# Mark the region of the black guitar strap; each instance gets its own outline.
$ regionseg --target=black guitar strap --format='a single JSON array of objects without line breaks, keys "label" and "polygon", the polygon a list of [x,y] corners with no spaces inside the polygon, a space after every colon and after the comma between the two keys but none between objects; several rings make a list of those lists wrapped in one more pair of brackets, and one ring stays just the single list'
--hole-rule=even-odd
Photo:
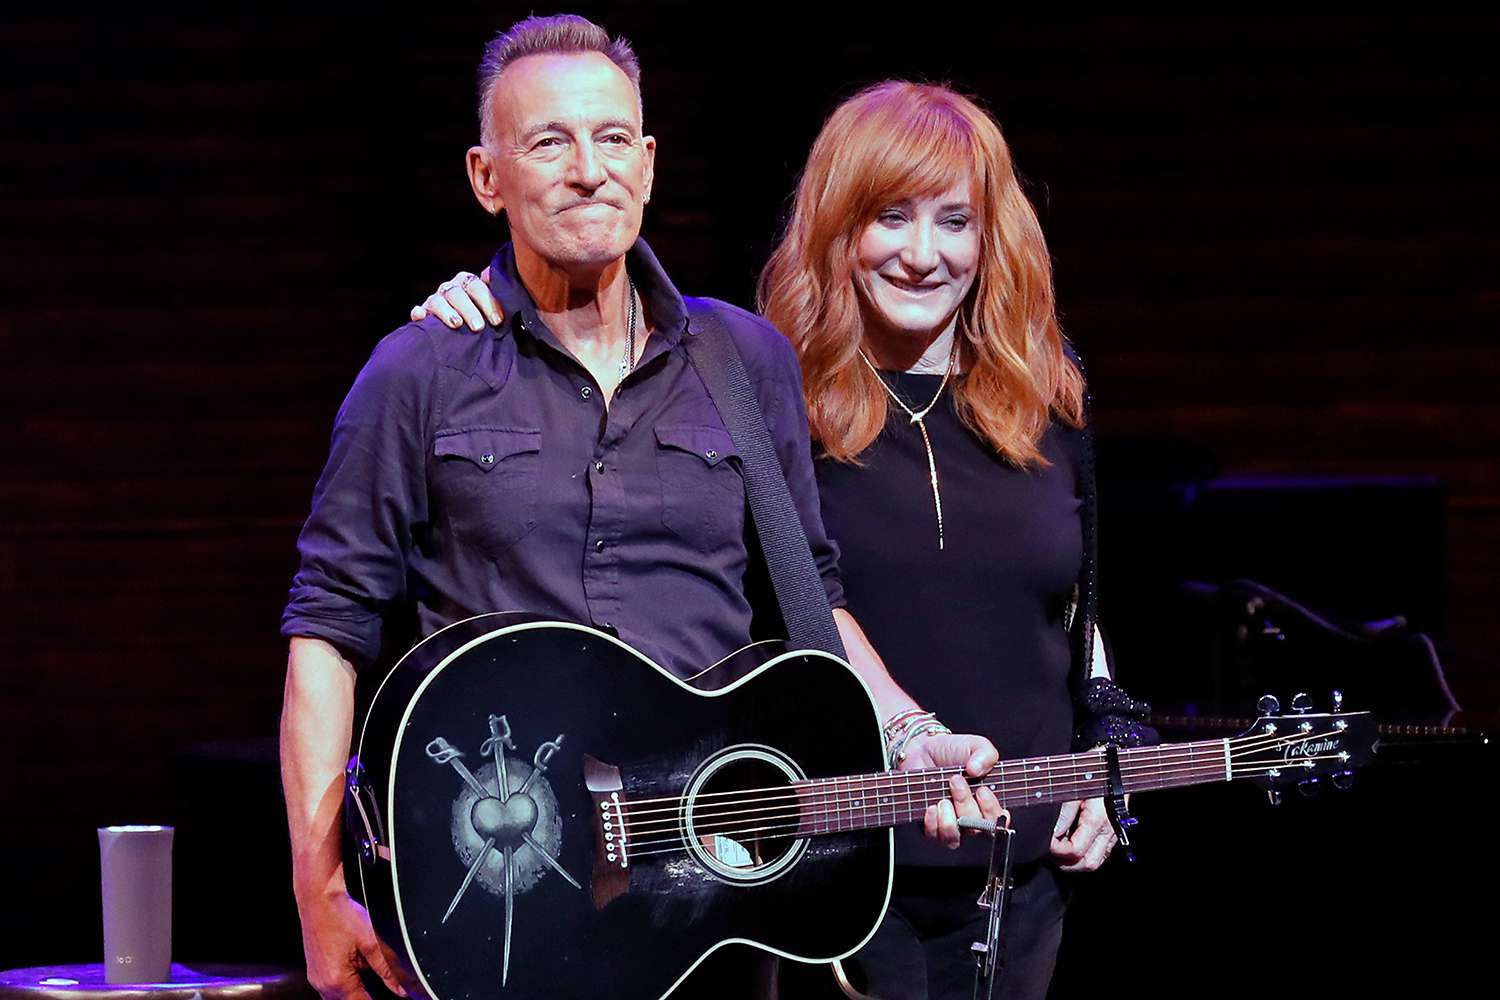
[{"label": "black guitar strap", "polygon": [[708,301],[686,298],[691,326],[685,342],[689,359],[699,373],[740,454],[749,508],[791,646],[816,649],[844,657],[845,653],[832,616],[831,609],[757,399],[741,357],[729,333]]}]

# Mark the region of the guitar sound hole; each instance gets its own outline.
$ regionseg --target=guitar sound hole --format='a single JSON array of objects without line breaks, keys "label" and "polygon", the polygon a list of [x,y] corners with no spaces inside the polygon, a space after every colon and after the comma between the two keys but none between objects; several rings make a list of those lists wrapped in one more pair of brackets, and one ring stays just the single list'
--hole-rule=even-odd
[{"label": "guitar sound hole", "polygon": [[770,748],[742,746],[726,749],[704,763],[690,784],[683,816],[684,835],[690,852],[710,871],[729,882],[759,884],[778,876],[794,864],[805,848],[806,840],[798,835],[799,817],[797,796],[791,784],[802,777],[792,760]]}]

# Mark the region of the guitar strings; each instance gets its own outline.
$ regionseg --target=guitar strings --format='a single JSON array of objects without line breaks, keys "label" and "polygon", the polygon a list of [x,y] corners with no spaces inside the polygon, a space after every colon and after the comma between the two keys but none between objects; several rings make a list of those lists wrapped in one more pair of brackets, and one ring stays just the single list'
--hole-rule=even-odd
[{"label": "guitar strings", "polygon": [[[772,787],[701,794],[695,800],[741,796],[732,802],[708,802],[709,807],[784,801],[790,797],[819,798],[848,802],[868,798],[872,786],[885,785],[898,796],[910,797],[914,783],[921,792],[932,786],[945,786],[955,773],[944,769],[903,772],[885,772],[848,778],[824,779]],[[1203,743],[1166,745],[1162,748],[1133,748],[1121,761],[1121,777],[1139,778],[1142,772],[1151,772],[1165,779],[1175,766],[1214,772],[1224,768],[1223,741],[1208,741]],[[1022,789],[1028,792],[1041,783],[1034,776],[1042,774],[1049,787],[1071,783],[1095,781],[1090,775],[1107,769],[1101,752],[1094,763],[1077,762],[1080,755],[1070,754],[1038,759],[1070,761],[1070,767],[1043,770],[1039,764],[1013,775],[998,766],[999,778],[966,779],[976,785],[982,784],[1000,793],[1011,795]],[[639,822],[652,815],[675,816],[682,812],[684,797],[645,799],[622,803],[625,818]],[[1293,736],[1258,735],[1231,739],[1230,768],[1236,754],[1244,755],[1262,747],[1279,743],[1290,746],[1333,734],[1306,733]],[[641,809],[642,804],[669,803],[664,807]],[[759,798],[743,798],[758,793],[773,793]],[[1200,759],[1201,752],[1212,753],[1212,758]]]},{"label": "guitar strings", "polygon": [[[859,808],[868,800],[911,798],[936,793],[935,798],[941,799],[953,774],[945,773],[920,777],[916,781],[892,782],[884,775],[832,785],[803,783],[764,790],[773,793],[761,797],[706,803],[694,813],[719,817],[741,813],[754,813],[794,800],[816,805],[833,805],[839,810]],[[1169,767],[1146,763],[1122,769],[1122,777],[1141,788],[1160,787],[1160,783],[1181,774],[1218,777],[1224,770],[1223,758],[1221,754],[1211,759],[1179,760]],[[997,779],[966,779],[975,785],[988,787],[1015,806],[1040,791],[1043,783],[1028,773],[1017,777],[1003,776]],[[1108,774],[1104,769],[1078,770],[1068,773],[1053,772],[1044,779],[1048,792],[1098,789],[1102,793]],[[625,818],[638,827],[665,819],[673,819],[681,813],[685,799],[678,798],[676,807],[639,810],[625,809]],[[772,803],[757,809],[724,808],[752,805],[758,803]],[[1277,766],[1297,767],[1299,762],[1278,762]]]},{"label": "guitar strings", "polygon": [[[1181,759],[1185,753],[1190,758],[1200,752],[1215,753],[1221,763],[1225,741],[1221,739],[1125,749],[1119,752],[1122,771],[1156,766],[1148,758],[1158,761]],[[1045,765],[1047,772],[1057,774],[1077,773],[1092,766],[1080,762],[1079,758],[1097,759],[1101,767],[1106,765],[1103,750],[1081,754],[1070,753],[1025,759],[1033,769],[1022,774],[1036,773]],[[1295,735],[1258,734],[1228,738],[1232,751],[1244,752],[1280,743],[1290,744],[1318,738],[1338,736],[1342,731],[1335,730],[1318,733],[1299,733]],[[890,771],[840,778],[811,779],[811,782],[824,783],[847,781],[918,779],[937,777],[948,778],[957,772],[942,767],[907,771]],[[698,799],[783,791],[788,785],[750,789],[700,793]],[[682,801],[682,796],[664,796],[655,798],[630,800],[627,809],[664,802],[674,812]],[[1021,761],[1000,761],[994,770],[1003,772]],[[1068,767],[1053,769],[1052,761],[1068,761]]]},{"label": "guitar strings", "polygon": [[[770,820],[799,820],[789,826],[742,827],[736,829],[722,829],[713,831],[695,826],[695,832],[704,833],[717,832],[723,835],[736,834],[740,835],[774,829],[801,830],[806,819],[820,815],[817,811],[808,813],[784,814],[778,817],[763,817],[758,821],[763,823]],[[673,836],[663,840],[638,842],[639,846],[654,846],[655,844],[680,842],[683,827],[679,825],[672,829]],[[1263,765],[1256,768],[1246,769],[1245,773],[1251,775],[1269,772],[1278,768],[1274,765]],[[820,830],[805,830],[806,835],[817,835],[823,833],[848,832],[836,829]],[[824,810],[821,815],[838,814],[838,810]],[[917,814],[912,813],[907,821],[914,821]],[[1330,757],[1316,759],[1335,759]],[[639,853],[631,850],[632,854]],[[888,825],[883,823],[876,825]]]},{"label": "guitar strings", "polygon": [[[711,831],[695,828],[694,832],[701,835],[711,833],[732,838],[743,838],[753,842],[769,838],[764,835],[808,837],[850,831],[833,829],[827,830],[804,830],[803,817],[789,815],[778,818],[790,820],[795,819],[799,822],[784,823],[719,831]],[[683,841],[683,831],[679,829],[675,836],[626,844],[626,856],[632,859],[663,854],[687,852],[692,851]],[[1247,775],[1257,775],[1278,769],[1279,765],[1268,764],[1245,769]],[[1335,760],[1334,756],[1311,758],[1321,760]],[[916,816],[908,817],[907,822],[915,822]],[[642,847],[657,849],[641,850]],[[762,836],[749,836],[758,833]],[[662,847],[669,844],[674,846]]]},{"label": "guitar strings", "polygon": [[[711,825],[729,820],[728,826],[732,827],[754,813],[770,813],[776,815],[759,815],[748,821],[756,822],[797,817],[813,819],[829,816],[840,818],[853,815],[856,810],[879,817],[888,809],[893,816],[904,812],[910,819],[920,815],[935,801],[909,802],[891,802],[867,806],[864,799],[845,799],[843,805],[836,801],[819,801],[811,804],[824,808],[800,808],[804,803],[795,802],[797,797],[789,796],[777,804],[754,810],[694,811],[694,829],[704,833],[723,832],[728,828]],[[1047,801],[1065,801],[1075,798],[1093,798],[1107,790],[1093,782],[1078,782],[1060,786],[1065,795]],[[681,829],[680,819],[666,822],[657,821],[651,826],[627,826],[627,836],[646,837]],[[1201,767],[1185,774],[1214,779],[1222,774],[1222,767]],[[1031,803],[1013,799],[1009,808],[1020,808]],[[782,811],[795,804],[800,806],[793,814]],[[1138,785],[1136,790],[1147,790],[1146,786]]]},{"label": "guitar strings", "polygon": [[[889,807],[893,823],[903,813],[906,820],[913,820],[929,806],[930,802],[895,801],[868,803],[867,789],[841,796],[813,798],[798,792],[805,789],[785,789],[782,795],[762,800],[773,804],[752,810],[712,809],[694,810],[695,827],[704,833],[730,833],[745,823],[772,823],[786,819],[797,819],[797,826],[812,825],[814,833],[822,821],[841,826],[846,814],[852,820],[857,810],[867,816],[873,813],[879,825],[883,825],[883,812]],[[1158,772],[1144,780],[1134,780],[1135,790],[1147,790],[1175,777],[1199,778],[1216,781],[1220,772],[1220,761],[1200,761],[1187,768],[1178,768],[1176,774]],[[639,842],[650,844],[649,838],[664,834],[674,839],[682,827],[679,815],[675,813],[668,821],[637,821],[625,829],[626,835],[649,839]],[[1050,801],[1093,797],[1105,791],[1101,783],[1053,780],[1050,784]],[[1240,767],[1241,776],[1288,765],[1282,761],[1251,769]],[[935,782],[925,782],[922,791],[936,793],[940,791]],[[1007,804],[1014,808],[1025,800],[1011,799]],[[1303,761],[1333,759],[1328,757],[1315,757]]]},{"label": "guitar strings", "polygon": [[[882,804],[865,781],[859,789],[840,787],[830,796],[811,789],[805,784],[780,787],[775,795],[739,802],[708,803],[706,808],[694,809],[694,818],[706,824],[785,808],[796,804],[800,815],[815,816],[873,811],[877,817],[888,807],[894,812],[903,808],[909,813],[918,808],[925,810],[932,802],[913,803],[911,788],[904,788],[906,803],[892,801]],[[1171,770],[1153,766],[1138,766],[1122,770],[1122,777],[1129,776],[1137,790],[1148,790],[1176,777],[1218,778],[1224,766],[1221,755],[1216,759],[1190,761]],[[1075,772],[1071,776],[1052,776],[1048,783],[1049,801],[1062,801],[1075,797],[1087,798],[1107,791],[1103,784],[1107,776],[1096,779],[1086,776],[1092,772]],[[646,836],[679,828],[682,808],[673,810],[655,809],[642,812],[658,816],[654,819],[640,819],[626,809],[627,835]],[[1012,796],[1016,782],[991,782],[978,781],[999,792],[997,797],[1007,797],[1009,807],[1021,807],[1031,796]],[[947,786],[948,775],[924,777],[916,792],[931,794]],[[1303,758],[1292,763],[1278,762],[1267,765],[1270,769],[1306,767],[1306,761],[1332,759],[1337,757]],[[1290,745],[1314,739],[1317,734],[1300,734],[1296,737],[1280,739]],[[751,802],[771,803],[754,809],[723,808]],[[1031,792],[1036,784],[1028,779],[1023,782],[1025,791]],[[1239,773],[1260,773],[1241,765]],[[1143,770],[1151,772],[1141,779],[1139,772]],[[1264,737],[1251,738],[1264,743]],[[758,816],[757,821],[772,817]],[[885,781],[885,774],[875,780]],[[873,807],[867,803],[873,796]]]}]

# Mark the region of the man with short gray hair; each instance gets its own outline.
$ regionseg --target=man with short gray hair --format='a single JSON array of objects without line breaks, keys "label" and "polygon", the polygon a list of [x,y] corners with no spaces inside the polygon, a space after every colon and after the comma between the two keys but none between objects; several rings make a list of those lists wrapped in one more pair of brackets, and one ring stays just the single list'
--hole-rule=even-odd
[{"label": "man with short gray hair", "polygon": [[[575,15],[522,20],[487,48],[481,70],[481,144],[467,151],[467,172],[477,201],[493,215],[505,212],[512,239],[491,261],[491,292],[504,311],[481,337],[456,337],[437,318],[404,326],[381,341],[357,379],[336,419],[330,453],[298,544],[301,560],[281,627],[291,641],[280,739],[296,893],[310,982],[325,998],[365,997],[356,970],[367,965],[399,993],[404,972],[347,891],[338,846],[344,765],[350,745],[355,671],[377,659],[389,610],[413,602],[423,636],[471,613],[514,607],[610,631],[684,679],[750,641],[754,606],[746,586],[757,557],[746,522],[744,484],[735,444],[686,351],[689,309],[638,232],[654,178],[656,140],[642,131],[638,67],[629,45]],[[723,303],[708,303],[743,358],[850,661],[869,684],[883,718],[916,707],[887,673],[843,604],[834,546],[823,532],[797,362],[789,343],[759,317]],[[931,735],[907,747],[906,767],[942,766],[982,774],[997,758],[992,744],[977,736]],[[931,835],[956,843],[958,814],[995,818],[999,804],[957,780],[953,801],[932,808]]]},{"label": "man with short gray hair", "polygon": [[629,41],[623,37],[611,38],[603,28],[579,16],[564,14],[547,17],[530,16],[495,37],[485,48],[478,71],[478,106],[481,141],[486,147],[494,144],[493,104],[495,85],[502,72],[512,63],[529,55],[596,52],[606,57],[623,72],[634,88],[637,107],[643,117],[640,64]]}]

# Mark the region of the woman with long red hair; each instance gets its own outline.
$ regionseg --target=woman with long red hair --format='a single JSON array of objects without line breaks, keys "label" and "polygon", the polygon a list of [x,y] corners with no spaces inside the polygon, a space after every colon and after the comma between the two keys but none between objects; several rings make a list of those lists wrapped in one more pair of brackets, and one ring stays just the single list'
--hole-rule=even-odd
[{"label": "woman with long red hair", "polygon": [[[811,149],[785,233],[760,278],[759,308],[795,344],[801,362],[826,527],[839,544],[846,594],[895,678],[951,727],[990,735],[1006,758],[1067,752],[1080,728],[1097,729],[1076,706],[1098,701],[1105,682],[1088,683],[1095,661],[1091,465],[1085,427],[1084,379],[1056,319],[1050,259],[1037,217],[1021,189],[1001,129],[977,104],[948,88],[890,80],[862,91],[834,111]],[[973,904],[985,876],[985,844],[945,852],[899,833],[892,914],[856,960],[872,995],[883,997],[968,997],[973,986],[969,943],[980,939],[985,914]],[[1000,996],[1044,996],[1059,945],[1066,890],[1058,871],[1095,869],[1115,844],[1102,801],[1022,811],[1014,815],[1016,888],[1011,896]]]},{"label": "woman with long red hair", "polygon": [[[845,594],[897,682],[956,731],[990,734],[1005,759],[1059,753],[1109,740],[1132,746],[1151,736],[1137,721],[1144,710],[1111,683],[1095,628],[1093,477],[1082,371],[1057,322],[1049,254],[1035,213],[1022,191],[999,127],[976,103],[946,87],[891,80],[863,90],[836,108],[812,147],[784,234],[760,277],[759,310],[793,342],[800,357],[825,526],[838,543]],[[986,874],[988,847],[975,838],[951,852],[901,831],[891,913],[849,967],[856,986],[880,998],[965,997],[973,993],[971,942],[982,939],[986,913],[974,905]],[[1014,882],[1004,941],[1004,972],[996,996],[1043,997],[1054,968],[1067,892],[1064,873],[1097,869],[1117,842],[1101,800],[1015,813]],[[425,304],[452,327],[495,312],[484,285],[461,274]],[[926,723],[921,718],[889,720],[894,739]]]}]

